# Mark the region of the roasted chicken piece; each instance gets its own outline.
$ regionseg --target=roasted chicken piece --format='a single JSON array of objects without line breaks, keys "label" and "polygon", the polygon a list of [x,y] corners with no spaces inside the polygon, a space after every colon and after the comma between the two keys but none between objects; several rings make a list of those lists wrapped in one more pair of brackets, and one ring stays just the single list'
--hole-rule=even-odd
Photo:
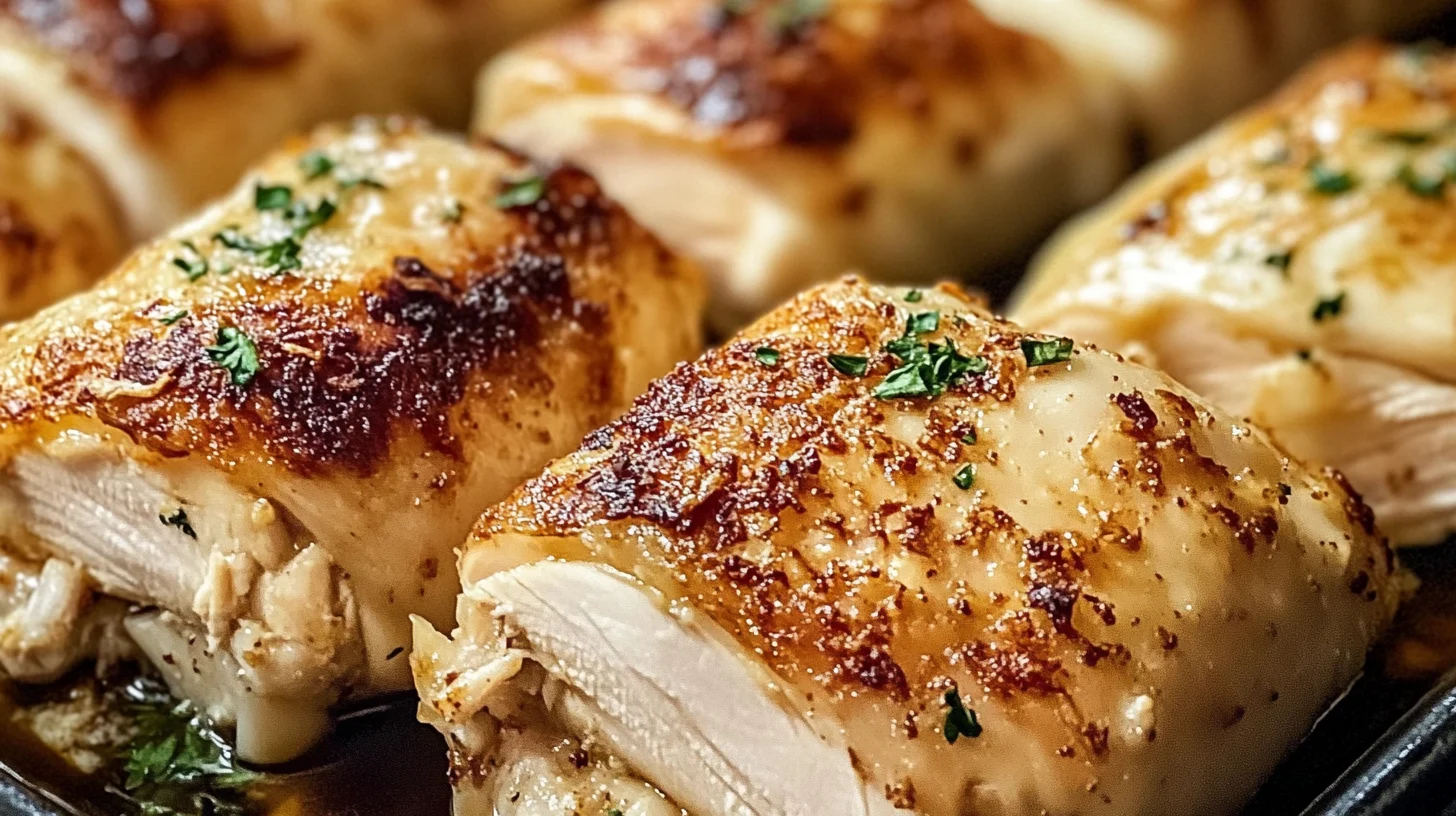
[{"label": "roasted chicken piece", "polygon": [[1449,0],[1144,0],[972,0],[1002,23],[1047,39],[1084,70],[1110,73],[1125,90],[1143,143],[1156,156],[1184,143],[1233,111],[1275,88],[1314,54],[1354,36],[1393,33],[1456,5]]},{"label": "roasted chicken piece", "polygon": [[1154,363],[1227,410],[1263,425],[1300,456],[1338,466],[1368,499],[1396,543],[1432,543],[1456,528],[1456,209],[1446,188],[1456,165],[1456,57],[1424,47],[1399,48],[1362,43],[1313,66],[1279,95],[1128,186],[1115,200],[1056,239],[1035,267],[1013,313],[1025,324],[1113,347],[1142,349]]},{"label": "roasted chicken piece", "polygon": [[956,288],[885,289],[853,279],[809,291],[701,359],[657,381],[632,409],[486,514],[461,555],[459,627],[449,639],[419,621],[412,660],[424,718],[448,736],[460,814],[509,813],[522,762],[541,762],[564,731],[573,766],[598,778],[550,777],[581,790],[574,812],[597,815],[652,804],[622,766],[691,814],[855,814],[1232,813],[1356,673],[1398,601],[1393,557],[1360,499],[1336,474],[1307,470],[1259,430],[1206,405],[1161,373],[993,318]]},{"label": "roasted chicken piece", "polygon": [[55,137],[25,117],[13,114],[0,105],[0,322],[20,318],[95,281],[119,259],[127,245],[119,211],[105,185],[82,158]]},{"label": "roasted chicken piece", "polygon": [[0,3],[0,97],[49,128],[91,162],[120,203],[134,237],[146,237],[169,226],[185,212],[231,187],[246,168],[285,136],[322,121],[364,113],[418,113],[452,126],[465,123],[472,79],[487,55],[582,4],[579,0],[450,0],[292,0],[280,3],[261,0],[6,0]]},{"label": "roasted chicken piece", "polygon": [[953,275],[1005,259],[1072,211],[1103,196],[1129,166],[1120,109],[1111,86],[1077,76],[1045,43],[992,24],[967,0],[768,0],[726,3],[715,0],[621,0],[499,57],[482,76],[476,130],[534,155],[576,161],[599,177],[607,190],[671,245],[704,265],[713,287],[713,317],[723,326],[760,313],[806,286],[859,267],[884,280]]},{"label": "roasted chicken piece", "polygon": [[471,146],[406,122],[363,120],[351,129],[327,128],[266,158],[231,194],[136,253],[98,287],[0,331],[0,534],[10,592],[0,595],[0,662],[19,680],[46,680],[91,648],[107,624],[93,612],[114,597],[136,604],[125,630],[176,691],[237,726],[239,753],[257,762],[289,759],[319,735],[336,700],[408,686],[409,612],[448,625],[458,587],[451,556],[482,510],[621,410],[672,362],[697,352],[702,294],[698,276],[606,198],[588,176],[571,168],[543,169],[495,148]]}]

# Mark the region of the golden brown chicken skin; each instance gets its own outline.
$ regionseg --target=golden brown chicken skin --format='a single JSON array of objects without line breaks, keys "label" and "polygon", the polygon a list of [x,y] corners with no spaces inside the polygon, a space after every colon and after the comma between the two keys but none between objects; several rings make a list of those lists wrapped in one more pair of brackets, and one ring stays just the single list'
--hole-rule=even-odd
[{"label": "golden brown chicken skin", "polygon": [[98,287],[0,331],[0,528],[5,553],[57,572],[43,593],[20,581],[0,623],[0,662],[18,679],[45,679],[85,652],[93,590],[153,609],[127,618],[127,631],[178,692],[238,726],[241,753],[251,759],[285,760],[319,734],[331,703],[407,684],[408,613],[447,623],[457,586],[450,556],[481,510],[617,412],[656,375],[697,349],[701,297],[696,273],[636,224],[580,170],[537,167],[510,153],[433,134],[417,123],[367,120],[295,140],[256,167],[234,192],[134,254]]},{"label": "golden brown chicken skin", "polygon": [[80,156],[31,120],[0,108],[0,322],[21,318],[95,281],[117,262],[125,249],[125,228],[119,212],[103,182]]},{"label": "golden brown chicken skin", "polygon": [[[1233,813],[1357,670],[1398,601],[1393,557],[1360,499],[1336,476],[1304,468],[1257,430],[1210,407],[1161,373],[993,318],[957,288],[889,289],[850,279],[806,292],[714,351],[659,380],[628,412],[486,514],[461,556],[460,626],[450,639],[417,625],[413,660],[425,717],[450,739],[460,813],[516,813],[521,754],[535,734],[567,732],[579,740],[583,769],[616,758],[691,814]],[[593,814],[663,806],[622,782],[618,800],[591,798]]]},{"label": "golden brown chicken skin", "polygon": [[149,237],[233,184],[245,169],[284,137],[325,121],[361,114],[420,114],[446,125],[462,125],[469,109],[471,80],[485,58],[509,42],[559,19],[577,3],[572,0],[509,2],[494,0],[298,0],[281,4],[262,0],[5,0],[0,3],[0,99],[42,123],[89,161],[120,203],[133,239]]},{"label": "golden brown chicken skin", "polygon": [[1314,66],[1282,92],[1129,186],[1117,199],[1057,239],[1038,262],[1014,312],[1025,323],[1113,346],[1142,348],[1156,364],[1227,409],[1260,422],[1300,455],[1339,466],[1366,495],[1386,528],[1400,544],[1434,543],[1456,528],[1456,471],[1448,454],[1456,442],[1456,298],[1452,248],[1456,227],[1448,185],[1456,143],[1456,59],[1444,51],[1365,44],[1353,46]]},{"label": "golden brown chicken skin", "polygon": [[475,129],[537,156],[572,159],[597,175],[610,192],[673,247],[704,265],[714,286],[713,315],[723,325],[743,322],[810,284],[859,268],[889,280],[961,274],[1005,259],[1060,217],[1103,195],[1124,171],[1127,152],[1114,95],[1094,78],[1083,80],[1042,41],[996,25],[965,0],[833,0],[824,4],[794,0],[629,0],[604,5],[577,21],[512,49],[492,63],[482,77]]}]

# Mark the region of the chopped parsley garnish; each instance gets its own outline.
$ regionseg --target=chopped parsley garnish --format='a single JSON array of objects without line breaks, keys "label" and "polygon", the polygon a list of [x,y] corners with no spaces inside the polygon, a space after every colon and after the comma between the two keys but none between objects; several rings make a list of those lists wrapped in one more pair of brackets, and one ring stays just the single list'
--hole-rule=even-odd
[{"label": "chopped parsley garnish", "polygon": [[606,812],[606,816],[623,816],[623,812],[619,809],[614,807],[610,807]]},{"label": "chopped parsley garnish", "polygon": [[457,199],[452,198],[446,204],[442,211],[442,220],[448,223],[458,223],[461,219],[463,215],[463,208],[461,202]]},{"label": "chopped parsley garnish", "polygon": [[533,205],[543,197],[546,187],[546,179],[540,175],[535,175],[511,183],[498,195],[494,201],[495,206],[500,209],[508,209]]},{"label": "chopped parsley garnish", "polygon": [[1057,337],[1043,340],[1031,339],[1023,339],[1020,345],[1028,367],[1034,367],[1055,364],[1065,362],[1071,359],[1074,345],[1073,339]]},{"label": "chopped parsley garnish", "polygon": [[325,197],[315,206],[311,208],[305,203],[300,201],[288,208],[287,216],[292,226],[294,238],[300,239],[313,229],[327,222],[337,211],[337,206],[332,199]]},{"label": "chopped parsley garnish", "polygon": [[1415,195],[1426,198],[1437,199],[1443,198],[1447,179],[1444,174],[1428,176],[1421,175],[1409,164],[1405,164],[1400,169],[1396,179]]},{"label": "chopped parsley garnish", "polygon": [[953,478],[954,485],[963,490],[967,490],[973,485],[976,474],[976,467],[972,464],[966,464],[959,469]]},{"label": "chopped parsley garnish", "polygon": [[923,297],[923,293],[917,289],[910,289],[904,296],[904,302],[917,303],[921,301]]},{"label": "chopped parsley garnish", "polygon": [[263,266],[272,268],[277,274],[302,267],[299,257],[302,247],[292,235],[271,243],[260,242],[242,235],[234,228],[228,228],[214,235],[212,239],[231,249],[255,255]]},{"label": "chopped parsley garnish", "polygon": [[191,526],[190,521],[184,508],[179,508],[177,511],[169,515],[159,514],[159,518],[165,526],[177,527],[184,534],[194,539],[198,539],[194,528]]},{"label": "chopped parsley garnish", "polygon": [[238,765],[233,752],[207,718],[196,712],[190,704],[174,700],[152,681],[136,680],[124,690],[137,730],[125,749],[122,786],[146,816],[242,816],[247,810],[246,788],[259,777]]},{"label": "chopped parsley garnish", "polygon": [[1337,195],[1345,193],[1354,188],[1356,181],[1354,177],[1350,172],[1333,168],[1325,164],[1320,160],[1316,160],[1310,164],[1308,171],[1310,186],[1315,192],[1325,195]]},{"label": "chopped parsley garnish", "polygon": [[209,265],[206,259],[192,241],[186,239],[180,243],[193,257],[186,258],[179,256],[173,257],[172,263],[184,271],[189,282],[194,282],[207,274],[209,270]]},{"label": "chopped parsley garnish", "polygon": [[872,392],[879,399],[930,397],[938,396],[969,374],[981,374],[987,370],[987,362],[983,357],[962,355],[956,350],[952,341],[948,338],[942,343],[923,344],[908,335],[886,345],[886,349],[901,360],[902,365],[891,372]]},{"label": "chopped parsley garnish", "polygon": [[779,351],[770,347],[761,347],[755,350],[755,358],[759,364],[768,367],[773,367],[777,366],[781,356]]},{"label": "chopped parsley garnish", "polygon": [[956,689],[951,689],[946,692],[944,699],[949,709],[946,716],[943,729],[946,740],[950,744],[954,744],[962,736],[969,738],[975,738],[981,735],[982,729],[973,710],[964,705]]},{"label": "chopped parsley garnish", "polygon": [[972,428],[965,433],[961,438],[961,442],[968,445],[973,445],[977,443],[978,439],[977,434],[974,428]]},{"label": "chopped parsley garnish", "polygon": [[1291,264],[1293,259],[1293,250],[1286,250],[1278,252],[1273,252],[1267,255],[1265,259],[1265,263],[1282,271],[1287,270]]},{"label": "chopped parsley garnish", "polygon": [[302,156],[299,161],[299,167],[307,180],[312,180],[328,174],[335,168],[336,162],[321,151],[312,151]]},{"label": "chopped parsley garnish", "polygon": [[258,184],[255,187],[255,194],[254,198],[255,208],[260,211],[279,210],[287,209],[294,202],[291,188],[281,185],[273,186]]},{"label": "chopped parsley garnish", "polygon": [[866,373],[868,365],[868,358],[861,356],[838,354],[829,354],[827,358],[828,362],[836,371],[851,377],[863,377]]},{"label": "chopped parsley garnish", "polygon": [[916,314],[910,317],[907,322],[906,336],[935,332],[939,326],[940,313],[936,311],[929,311]]},{"label": "chopped parsley garnish", "polygon": [[337,177],[340,190],[345,191],[355,187],[364,187],[382,190],[388,189],[385,184],[366,174],[351,174]]},{"label": "chopped parsley garnish", "polygon": [[228,372],[230,380],[235,386],[244,387],[250,384],[259,372],[260,366],[256,345],[242,330],[234,327],[221,327],[217,334],[217,345],[205,348],[210,359]]},{"label": "chopped parsley garnish", "polygon": [[1342,313],[1346,295],[1344,291],[1333,296],[1320,299],[1316,304],[1312,312],[1312,317],[1315,322],[1320,322],[1337,316]]},{"label": "chopped parsley garnish", "polygon": [[160,321],[165,325],[174,325],[188,315],[188,310],[182,309],[178,309],[160,318]]}]

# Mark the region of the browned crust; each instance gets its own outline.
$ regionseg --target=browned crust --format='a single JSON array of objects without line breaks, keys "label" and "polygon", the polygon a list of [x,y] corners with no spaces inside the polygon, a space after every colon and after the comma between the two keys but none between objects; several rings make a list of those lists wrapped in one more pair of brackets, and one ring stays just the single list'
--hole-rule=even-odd
[{"label": "browned crust", "polygon": [[[972,4],[957,0],[892,0],[871,10],[828,1],[826,11],[795,16],[794,8],[817,6],[814,0],[754,0],[720,3],[692,0],[637,9],[647,20],[642,26],[608,24],[609,16],[599,14],[553,39],[563,58],[627,90],[647,89],[689,113],[698,123],[723,130],[730,146],[755,147],[778,144],[807,148],[834,149],[852,142],[867,111],[877,106],[894,106],[922,116],[933,112],[933,95],[948,84],[981,92],[1013,79],[1036,78],[1060,64],[1045,44],[991,23]],[[986,90],[994,116],[999,107],[992,90]],[[863,23],[866,12],[875,15],[868,29]]]},{"label": "browned crust", "polygon": [[[150,267],[133,259],[101,287],[31,321],[8,327],[0,340],[11,347],[0,367],[0,424],[12,437],[20,428],[95,414],[146,447],[165,454],[201,453],[224,465],[261,457],[303,474],[339,467],[363,475],[379,470],[400,438],[417,433],[432,449],[454,455],[473,424],[467,404],[489,407],[491,394],[545,397],[562,377],[553,360],[593,379],[572,389],[598,395],[599,411],[606,415],[620,378],[610,314],[625,293],[619,264],[629,248],[658,266],[658,275],[682,273],[673,257],[634,222],[584,172],[564,167],[550,171],[539,203],[501,213],[490,205],[500,186],[492,186],[485,200],[468,202],[463,221],[449,241],[424,253],[394,254],[383,268],[303,269],[281,276],[246,270],[206,276],[186,289],[187,301],[157,294],[180,275],[166,252],[144,251],[135,257],[157,259]],[[242,329],[256,344],[261,368],[252,383],[238,387],[206,353],[223,326]],[[133,383],[142,397],[96,388],[97,380]],[[430,137],[410,127],[389,135],[398,143]],[[472,218],[507,223],[485,231],[466,228]],[[189,313],[170,327],[159,320],[180,305]],[[490,148],[454,145],[461,154]],[[380,195],[409,196],[409,190],[388,190]],[[157,246],[176,246],[174,237]]]},{"label": "browned crust", "polygon": [[291,49],[270,49],[262,53],[238,47],[229,26],[223,0],[22,0],[0,0],[0,15],[11,20],[39,44],[64,56],[74,73],[92,87],[137,105],[153,104],[175,86],[199,80],[227,64],[248,65],[274,65],[291,54]]}]

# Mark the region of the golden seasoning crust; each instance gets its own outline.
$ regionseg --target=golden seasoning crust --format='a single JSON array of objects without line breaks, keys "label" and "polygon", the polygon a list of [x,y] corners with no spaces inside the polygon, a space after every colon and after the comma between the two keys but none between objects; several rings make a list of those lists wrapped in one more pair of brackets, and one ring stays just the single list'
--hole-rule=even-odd
[{"label": "golden seasoning crust", "polygon": [[49,2],[45,0],[3,0],[0,4],[0,19],[24,30],[33,40],[63,55],[74,73],[93,87],[140,106],[152,103],[165,94],[172,86],[197,80],[230,63],[245,65],[274,65],[288,57],[287,49],[256,53],[239,49],[230,30],[225,4],[214,0],[181,3],[176,0],[76,0],[72,2]]},{"label": "golden seasoning crust", "polygon": [[[695,363],[681,365],[636,401],[632,411],[586,438],[583,448],[485,514],[472,547],[513,536],[581,538],[596,557],[643,579],[708,615],[810,699],[870,706],[939,724],[945,691],[958,686],[966,699],[1043,700],[1062,713],[1063,745],[1087,762],[1108,753],[1107,726],[1078,691],[1098,676],[1135,678],[1157,669],[1178,646],[1177,631],[1142,625],[1119,609],[1130,583],[1156,598],[1161,580],[1140,537],[1143,527],[1171,506],[1202,520],[1195,544],[1238,571],[1308,545],[1283,528],[1279,489],[1220,466],[1212,448],[1222,422],[1171,387],[1138,387],[1142,375],[1084,410],[1100,412],[1099,429],[1091,438],[1043,439],[1048,448],[1068,447],[1087,464],[1079,489],[1095,512],[1076,523],[1032,530],[1012,517],[1025,512],[1008,493],[982,492],[980,483],[1005,466],[1037,466],[1001,460],[996,415],[1027,408],[1082,365],[1105,365],[1103,352],[1078,348],[1069,361],[1030,369],[1021,344],[1043,340],[990,317],[955,287],[943,285],[912,305],[850,280],[804,294]],[[921,339],[953,342],[962,353],[986,358],[986,374],[966,378],[935,400],[881,400],[871,394],[898,363],[883,347],[904,333],[909,314],[939,309],[939,328]],[[1355,542],[1350,592],[1381,603],[1368,614],[1383,619],[1394,602],[1390,550],[1374,538]],[[1325,482],[1320,512],[1356,531],[1364,524],[1359,499],[1343,485]],[[840,374],[828,360],[831,353],[868,356],[866,376]],[[1027,413],[1012,432],[1038,434],[1036,413]],[[977,572],[993,574],[997,590],[986,592]],[[975,480],[963,486],[954,480],[968,466]]]},{"label": "golden seasoning crust", "polygon": [[957,0],[891,0],[881,3],[829,2],[821,14],[812,3],[783,0],[716,3],[702,0],[675,0],[638,9],[607,9],[546,41],[591,84],[605,83],[620,90],[648,91],[684,110],[702,127],[721,130],[724,144],[731,147],[787,146],[824,149],[840,148],[852,141],[866,112],[881,105],[928,115],[938,86],[969,86],[986,76],[1039,78],[1061,64],[1043,43],[990,23],[973,5]]},{"label": "golden seasoning crust", "polygon": [[[392,123],[378,129],[362,124],[350,135],[325,131],[270,162],[237,193],[212,210],[138,252],[99,288],[2,332],[0,413],[12,439],[24,428],[77,415],[94,415],[158,453],[203,452],[219,464],[266,456],[302,474],[335,467],[366,475],[381,466],[406,428],[417,428],[429,447],[452,454],[472,422],[463,400],[497,392],[549,395],[557,377],[593,372],[585,393],[600,393],[604,420],[619,372],[609,308],[625,296],[626,284],[607,272],[626,259],[645,260],[661,275],[686,275],[654,240],[639,228],[587,176],[570,168],[541,171],[497,150],[467,147],[414,126]],[[226,229],[262,243],[278,239],[280,213],[255,210],[253,184],[286,185],[306,207],[330,197],[339,211],[299,239],[299,268],[280,271],[257,254],[229,249],[213,236]],[[242,385],[209,353],[223,329],[239,329],[257,346],[257,376]],[[494,201],[515,183],[541,179],[540,199],[502,211]],[[333,174],[307,181],[298,161],[311,151],[322,151],[336,163]],[[207,271],[190,283],[183,263],[207,262]],[[345,187],[347,177],[371,180]]]}]

